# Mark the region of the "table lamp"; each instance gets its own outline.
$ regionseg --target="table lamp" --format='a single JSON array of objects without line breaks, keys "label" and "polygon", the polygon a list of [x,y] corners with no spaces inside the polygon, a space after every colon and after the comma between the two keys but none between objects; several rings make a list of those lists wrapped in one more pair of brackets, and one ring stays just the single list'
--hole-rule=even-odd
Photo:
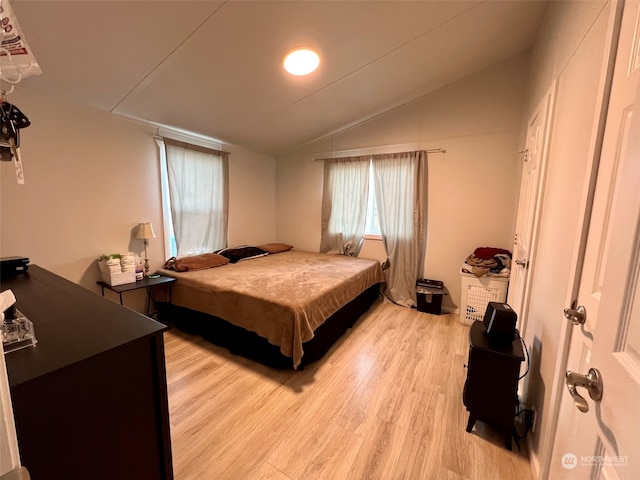
[{"label": "table lamp", "polygon": [[156,238],[151,223],[139,223],[136,238],[143,240],[144,246],[144,252],[145,268],[144,272],[145,276],[149,276],[149,265],[147,249],[149,241],[149,239]]}]

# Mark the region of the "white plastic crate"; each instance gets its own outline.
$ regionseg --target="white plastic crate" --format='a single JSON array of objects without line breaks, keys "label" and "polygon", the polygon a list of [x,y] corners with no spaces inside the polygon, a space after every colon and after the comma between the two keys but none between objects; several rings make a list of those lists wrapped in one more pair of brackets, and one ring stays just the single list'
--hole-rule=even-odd
[{"label": "white plastic crate", "polygon": [[461,296],[460,323],[467,325],[471,325],[475,321],[482,321],[486,308],[489,302],[506,302],[509,277],[484,276],[479,278],[472,274],[461,273]]}]

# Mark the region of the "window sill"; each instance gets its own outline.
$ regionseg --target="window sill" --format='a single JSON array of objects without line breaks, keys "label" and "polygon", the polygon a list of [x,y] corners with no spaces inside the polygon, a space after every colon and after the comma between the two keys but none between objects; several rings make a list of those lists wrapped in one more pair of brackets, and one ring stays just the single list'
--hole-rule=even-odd
[{"label": "window sill", "polygon": [[381,241],[383,240],[381,235],[375,234],[365,234],[364,237],[365,240],[370,240]]}]

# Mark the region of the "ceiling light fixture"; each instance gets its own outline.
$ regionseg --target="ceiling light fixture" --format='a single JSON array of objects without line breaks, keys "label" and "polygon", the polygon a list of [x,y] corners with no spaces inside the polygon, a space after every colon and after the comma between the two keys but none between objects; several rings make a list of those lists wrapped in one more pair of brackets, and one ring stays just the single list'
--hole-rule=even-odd
[{"label": "ceiling light fixture", "polygon": [[316,70],[320,62],[318,54],[314,51],[308,48],[300,48],[289,53],[286,57],[283,63],[285,70],[291,74],[297,76],[302,76],[307,75]]}]

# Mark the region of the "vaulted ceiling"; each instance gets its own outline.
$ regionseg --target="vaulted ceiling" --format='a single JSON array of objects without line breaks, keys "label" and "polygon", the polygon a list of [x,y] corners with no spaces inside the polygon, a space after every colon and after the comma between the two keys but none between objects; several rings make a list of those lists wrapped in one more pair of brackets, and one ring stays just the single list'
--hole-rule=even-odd
[{"label": "vaulted ceiling", "polygon": [[[471,74],[514,57],[530,49],[543,17],[546,1],[106,1],[12,0],[13,9],[43,73],[23,80],[20,85],[116,114],[189,131],[276,156],[346,127],[357,124]],[[321,56],[320,69],[306,77],[292,77],[282,69],[283,56],[293,48],[300,45],[315,47]]]}]

